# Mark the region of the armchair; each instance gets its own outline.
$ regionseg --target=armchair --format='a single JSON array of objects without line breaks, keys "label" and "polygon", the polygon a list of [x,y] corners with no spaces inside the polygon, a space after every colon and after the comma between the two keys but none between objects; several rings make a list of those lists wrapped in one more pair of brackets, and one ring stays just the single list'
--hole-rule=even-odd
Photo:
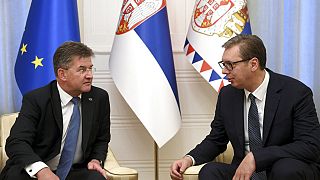
[{"label": "armchair", "polygon": [[[120,166],[114,156],[113,153],[109,147],[107,157],[104,163],[104,168],[106,171],[106,173],[110,180],[138,180],[138,174],[136,170]],[[8,158],[5,152],[5,145],[7,137],[9,136],[10,130],[14,123],[18,114],[19,113],[13,113],[9,114],[5,114],[0,117],[0,171],[2,170]]]},{"label": "armchair", "polygon": [[[202,165],[192,166],[188,168],[187,168],[183,175],[183,179],[186,180],[198,180],[198,176],[200,169],[206,164],[200,164]],[[215,158],[215,161],[218,162],[231,163],[233,156],[233,149],[231,144],[229,141],[227,148],[225,152],[220,154],[220,155]]]}]

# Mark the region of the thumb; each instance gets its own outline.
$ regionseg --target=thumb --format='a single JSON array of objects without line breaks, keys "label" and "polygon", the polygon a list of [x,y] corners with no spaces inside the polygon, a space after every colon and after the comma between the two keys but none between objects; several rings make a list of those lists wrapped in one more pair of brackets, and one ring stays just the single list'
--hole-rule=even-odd
[{"label": "thumb", "polygon": [[88,164],[88,168],[90,171],[93,167],[93,164],[89,163]]},{"label": "thumb", "polygon": [[188,168],[187,165],[188,164],[183,163],[180,168],[180,173],[184,173],[187,168]]}]

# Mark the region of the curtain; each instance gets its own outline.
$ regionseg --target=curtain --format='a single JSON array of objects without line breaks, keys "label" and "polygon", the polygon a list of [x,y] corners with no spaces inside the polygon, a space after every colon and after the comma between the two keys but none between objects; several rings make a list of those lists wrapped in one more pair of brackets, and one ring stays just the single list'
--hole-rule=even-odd
[{"label": "curtain", "polygon": [[320,17],[317,11],[320,7],[320,1],[316,0],[305,1],[299,0],[272,0],[268,1],[262,0],[248,0],[249,11],[251,21],[252,33],[257,35],[262,38],[265,43],[267,50],[267,67],[276,72],[293,77],[301,81],[311,88],[314,94],[314,99],[317,109],[318,115],[320,110],[320,65],[317,53],[320,53],[320,37],[317,33],[320,28]]},{"label": "curtain", "polygon": [[27,16],[31,1],[32,0],[1,0],[0,3],[0,61],[0,115],[6,113],[14,112],[19,111],[21,104],[21,94],[16,84],[14,73],[14,66],[17,55]]}]

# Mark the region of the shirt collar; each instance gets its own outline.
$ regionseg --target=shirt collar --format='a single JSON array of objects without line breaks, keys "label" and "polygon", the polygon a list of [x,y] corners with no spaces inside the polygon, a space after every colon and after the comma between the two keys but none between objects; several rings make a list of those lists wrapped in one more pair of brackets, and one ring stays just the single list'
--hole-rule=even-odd
[{"label": "shirt collar", "polygon": [[[57,81],[57,86],[61,101],[62,105],[62,106],[66,106],[68,102],[69,103],[73,97],[66,92],[62,89],[58,82]],[[81,98],[81,93],[79,96],[80,100]]]},{"label": "shirt collar", "polygon": [[251,92],[258,100],[262,101],[265,96],[266,92],[267,94],[267,89],[270,77],[269,73],[265,70],[264,69],[265,73],[265,76],[263,81],[255,91],[253,92],[247,91],[249,90],[244,89],[246,98],[247,100],[249,95]]}]

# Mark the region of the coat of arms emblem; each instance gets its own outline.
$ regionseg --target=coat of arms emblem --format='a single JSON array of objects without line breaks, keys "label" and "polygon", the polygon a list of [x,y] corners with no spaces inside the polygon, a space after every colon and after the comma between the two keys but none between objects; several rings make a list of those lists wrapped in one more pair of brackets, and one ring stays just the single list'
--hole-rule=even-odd
[{"label": "coat of arms emblem", "polygon": [[244,28],[245,24],[249,20],[248,12],[246,6],[246,0],[196,0],[196,4],[191,23],[194,31],[207,35],[211,36],[215,34],[219,36],[227,37],[227,38],[231,37],[235,34],[240,34]]},{"label": "coat of arms emblem", "polygon": [[122,34],[127,32],[134,28],[143,22],[151,16],[161,10],[165,5],[165,0],[124,0],[121,11],[120,19],[118,24],[118,28],[116,34]]}]

